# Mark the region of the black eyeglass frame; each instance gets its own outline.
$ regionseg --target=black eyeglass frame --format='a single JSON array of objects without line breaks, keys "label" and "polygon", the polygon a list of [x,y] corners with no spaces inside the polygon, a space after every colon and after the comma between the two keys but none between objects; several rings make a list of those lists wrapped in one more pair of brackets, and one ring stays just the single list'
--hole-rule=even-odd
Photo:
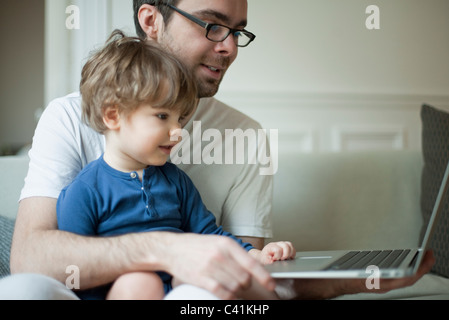
[{"label": "black eyeglass frame", "polygon": [[[237,41],[236,44],[239,47],[246,47],[257,37],[254,34],[244,29],[235,29],[219,24],[210,24],[184,11],[168,3],[167,6],[180,14],[191,21],[206,29],[206,37],[209,41],[216,42],[223,42],[228,38],[230,34],[234,35],[237,33],[244,33],[249,40],[247,44],[243,45],[239,45]],[[209,31],[215,26],[219,26],[225,28],[229,30],[227,35],[220,41],[211,39],[209,37]]]}]

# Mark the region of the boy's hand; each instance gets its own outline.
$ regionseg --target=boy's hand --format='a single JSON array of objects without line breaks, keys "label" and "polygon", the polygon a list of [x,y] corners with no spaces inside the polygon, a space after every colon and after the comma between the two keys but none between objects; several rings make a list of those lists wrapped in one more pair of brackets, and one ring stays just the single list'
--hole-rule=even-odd
[{"label": "boy's hand", "polygon": [[270,264],[274,262],[274,261],[285,260],[293,259],[296,255],[296,251],[291,242],[285,241],[278,242],[273,242],[266,245],[262,250],[260,256],[260,262],[263,264]]}]

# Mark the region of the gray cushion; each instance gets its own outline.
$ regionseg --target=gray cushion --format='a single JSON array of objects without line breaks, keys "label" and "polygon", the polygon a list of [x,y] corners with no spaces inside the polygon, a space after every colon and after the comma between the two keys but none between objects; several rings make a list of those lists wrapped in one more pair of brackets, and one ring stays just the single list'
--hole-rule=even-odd
[{"label": "gray cushion", "polygon": [[14,220],[1,216],[0,217],[0,278],[4,277],[10,273],[9,263],[10,253],[10,249],[13,231],[14,229]]},{"label": "gray cushion", "polygon": [[[421,110],[422,130],[422,142],[424,166],[422,174],[421,193],[421,208],[423,216],[424,227],[426,226],[432,212],[433,208],[446,167],[449,160],[449,113],[437,109],[428,105],[423,105]],[[444,197],[444,207],[431,240],[430,246],[434,251],[436,259],[436,263],[432,271],[439,275],[449,278],[449,193]]]}]

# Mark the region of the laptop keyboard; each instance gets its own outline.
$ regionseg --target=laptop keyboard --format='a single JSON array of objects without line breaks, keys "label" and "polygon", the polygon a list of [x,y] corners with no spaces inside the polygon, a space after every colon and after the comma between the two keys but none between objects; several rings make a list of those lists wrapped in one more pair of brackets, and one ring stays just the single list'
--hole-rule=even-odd
[{"label": "laptop keyboard", "polygon": [[408,254],[411,251],[408,249],[406,250],[388,250],[366,251],[351,251],[349,252],[326,268],[325,270],[350,270],[361,269],[365,270],[369,265],[374,265],[380,268],[393,268],[398,267]]}]

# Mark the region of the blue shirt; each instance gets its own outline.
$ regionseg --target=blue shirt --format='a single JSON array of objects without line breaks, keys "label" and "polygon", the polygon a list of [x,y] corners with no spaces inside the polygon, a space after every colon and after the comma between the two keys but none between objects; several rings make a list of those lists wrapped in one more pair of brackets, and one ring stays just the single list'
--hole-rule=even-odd
[{"label": "blue shirt", "polygon": [[216,225],[215,217],[204,205],[199,193],[190,179],[184,172],[171,163],[158,167],[150,166],[145,171],[141,182],[136,172],[126,173],[118,171],[110,167],[104,160],[103,156],[84,168],[70,185],[62,190],[57,203],[57,213],[58,229],[83,235],[96,236],[115,236],[133,232],[160,231],[181,232],[228,236],[240,243],[242,247],[248,251],[254,248],[248,243],[244,243]]},{"label": "blue shirt", "polygon": [[[57,202],[57,220],[59,229],[65,231],[87,236],[115,236],[128,233],[156,231],[180,232],[228,236],[232,238],[248,251],[253,248],[251,244],[243,242],[216,225],[215,216],[204,206],[199,193],[190,179],[184,172],[171,163],[158,167],[149,167],[144,170],[142,182],[136,172],[126,173],[115,170],[106,163],[102,156],[88,165],[82,170],[71,184],[62,190]],[[76,293],[83,299],[104,299],[109,289],[111,284],[83,291]],[[171,277],[164,273],[159,273],[163,281],[166,293],[171,289]]]}]

